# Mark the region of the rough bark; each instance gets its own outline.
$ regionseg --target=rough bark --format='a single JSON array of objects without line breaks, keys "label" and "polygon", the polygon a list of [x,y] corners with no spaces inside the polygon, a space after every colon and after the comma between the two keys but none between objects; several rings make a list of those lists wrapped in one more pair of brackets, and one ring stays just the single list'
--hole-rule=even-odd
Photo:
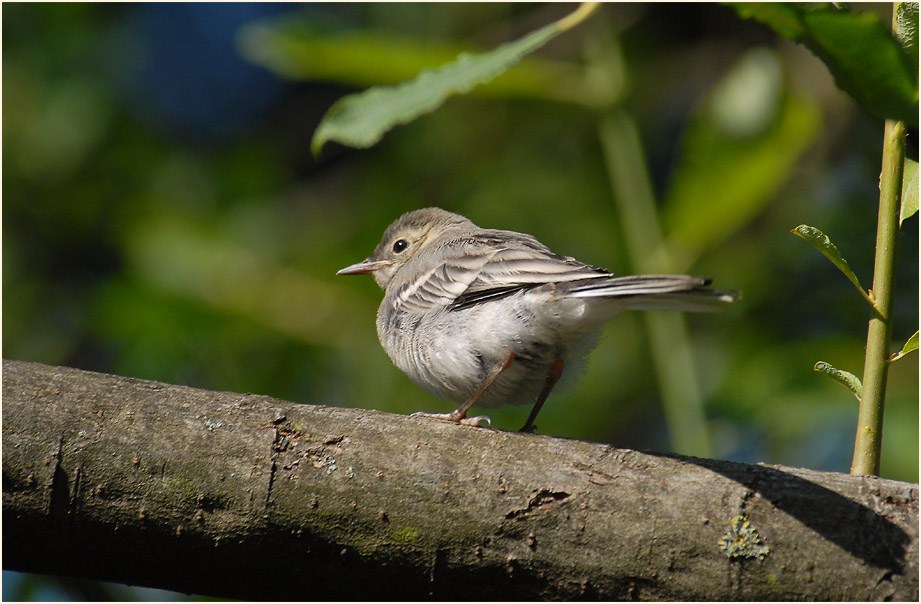
[{"label": "rough bark", "polygon": [[779,466],[752,465],[614,448],[608,445],[450,424],[371,411],[297,404],[261,396],[211,391],[22,362],[3,361],[3,563],[9,569],[87,577],[232,598],[286,600],[475,599],[869,600],[918,598],[918,487],[909,483]]}]

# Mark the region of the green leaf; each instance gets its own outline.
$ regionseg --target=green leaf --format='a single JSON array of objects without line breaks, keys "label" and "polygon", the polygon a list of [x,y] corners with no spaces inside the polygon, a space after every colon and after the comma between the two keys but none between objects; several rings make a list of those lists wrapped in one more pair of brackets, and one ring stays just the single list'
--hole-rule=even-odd
[{"label": "green leaf", "polygon": [[823,361],[819,361],[814,365],[814,370],[825,374],[846,387],[854,394],[859,402],[862,396],[862,384],[859,378],[852,373],[838,369]]},{"label": "green leaf", "polygon": [[918,182],[919,170],[919,163],[906,157],[904,164],[900,216],[900,227],[902,222],[917,213],[919,209],[919,186]]},{"label": "green leaf", "polygon": [[773,51],[765,48],[756,48],[747,52],[714,87],[695,110],[682,136],[681,149],[676,168],[665,195],[663,218],[669,248],[675,250],[673,258],[681,258],[685,270],[703,252],[726,239],[749,221],[769,203],[797,166],[799,157],[815,138],[822,117],[815,103],[806,98],[787,94],[783,86],[784,75],[779,59]]},{"label": "green leaf", "polygon": [[771,27],[780,35],[787,39],[796,40],[803,38],[807,35],[806,29],[800,18],[800,11],[789,3],[775,2],[754,3],[740,2],[729,2],[728,4],[735,10],[740,17],[747,19],[754,19]]},{"label": "green leaf", "polygon": [[901,350],[890,358],[890,362],[893,362],[901,358],[907,354],[919,348],[919,332],[917,331],[906,341]]},{"label": "green leaf", "polygon": [[438,108],[449,96],[468,92],[475,87],[493,79],[517,63],[527,54],[539,48],[558,34],[571,28],[581,22],[597,9],[597,3],[584,3],[575,12],[516,41],[504,44],[492,51],[480,54],[462,54],[453,62],[434,70],[423,71],[414,80],[392,87],[375,87],[358,94],[349,95],[336,102],[323,118],[314,135],[311,145],[314,154],[319,153],[325,143],[332,140],[357,148],[366,148],[375,144],[394,126],[407,123]]},{"label": "green leaf", "polygon": [[917,46],[913,47],[914,56],[910,56],[911,46],[902,46],[885,24],[872,14],[838,10],[826,5],[815,5],[788,3],[730,3],[742,18],[753,18],[771,27],[780,35],[803,44],[826,64],[839,87],[853,97],[871,114],[880,118],[901,120],[913,125],[918,125],[918,95]]},{"label": "green leaf", "polygon": [[817,228],[806,225],[800,225],[790,231],[811,243],[837,267],[854,285],[859,290],[861,294],[870,304],[875,306],[874,302],[860,284],[857,277],[843,258],[837,248],[823,232]]},{"label": "green leaf", "polygon": [[[432,69],[456,59],[459,54],[474,51],[470,47],[429,39],[419,39],[371,30],[329,31],[299,17],[284,16],[243,26],[237,38],[239,51],[246,60],[263,67],[282,77],[298,80],[334,82],[362,88],[377,85],[394,85],[413,78],[423,70]],[[544,57],[532,56],[511,67],[503,76],[473,90],[472,94],[492,98],[535,98],[593,106],[612,102],[611,98],[601,98],[586,84],[581,66]]]}]

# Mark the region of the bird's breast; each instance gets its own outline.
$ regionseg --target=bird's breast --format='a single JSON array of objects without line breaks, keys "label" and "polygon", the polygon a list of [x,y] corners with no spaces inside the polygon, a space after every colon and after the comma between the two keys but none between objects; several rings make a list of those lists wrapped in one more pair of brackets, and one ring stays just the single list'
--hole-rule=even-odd
[{"label": "bird's breast", "polygon": [[[408,311],[385,299],[378,312],[377,328],[381,344],[396,366],[418,385],[440,398],[462,402],[476,389],[494,366],[504,360],[509,350],[515,353],[514,361],[478,400],[477,406],[491,407],[506,404],[532,404],[543,387],[551,367],[558,359],[567,357],[589,333],[571,333],[571,329],[559,329],[558,321],[537,315],[523,294],[456,310],[445,307],[422,313]],[[557,309],[564,315],[577,315],[584,312],[581,303]]]}]

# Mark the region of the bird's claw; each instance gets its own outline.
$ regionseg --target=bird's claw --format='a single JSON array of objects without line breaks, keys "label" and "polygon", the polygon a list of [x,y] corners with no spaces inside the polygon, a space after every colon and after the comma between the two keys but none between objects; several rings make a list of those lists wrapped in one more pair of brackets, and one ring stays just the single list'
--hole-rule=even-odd
[{"label": "bird's claw", "polygon": [[487,416],[477,416],[473,417],[466,417],[458,421],[461,423],[467,425],[476,426],[480,426],[480,423],[484,421],[491,426],[491,419]]},{"label": "bird's claw", "polygon": [[491,426],[491,419],[486,416],[464,417],[459,417],[453,413],[432,413],[419,411],[412,413],[409,417],[416,418],[427,418],[473,426],[479,426],[484,421]]}]

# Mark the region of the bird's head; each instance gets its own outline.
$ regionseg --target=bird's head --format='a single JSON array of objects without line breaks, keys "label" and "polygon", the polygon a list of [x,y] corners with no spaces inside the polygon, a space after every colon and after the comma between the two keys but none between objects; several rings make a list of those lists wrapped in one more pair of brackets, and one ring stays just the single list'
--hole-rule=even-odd
[{"label": "bird's head", "polygon": [[426,208],[405,213],[386,229],[380,242],[371,255],[362,261],[339,270],[336,275],[372,274],[379,286],[385,290],[397,272],[424,249],[436,241],[440,240],[456,231],[476,229],[475,225],[465,217],[437,208]]}]

